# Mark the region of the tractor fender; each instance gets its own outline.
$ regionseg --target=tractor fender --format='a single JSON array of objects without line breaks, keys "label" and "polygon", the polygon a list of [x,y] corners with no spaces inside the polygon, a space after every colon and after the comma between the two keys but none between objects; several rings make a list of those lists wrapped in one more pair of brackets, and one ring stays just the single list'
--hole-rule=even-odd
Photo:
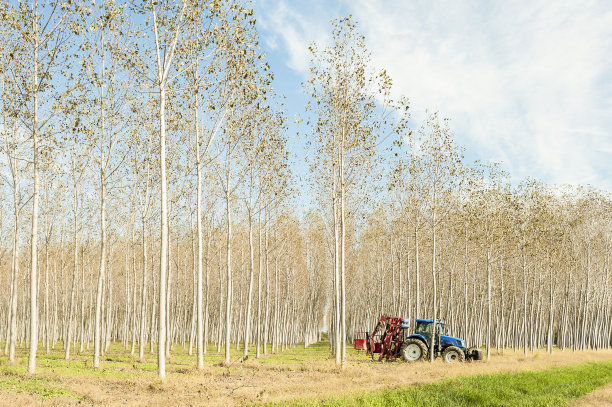
[{"label": "tractor fender", "polygon": [[429,344],[425,337],[423,335],[417,334],[413,334],[408,337],[409,338],[415,338],[421,340],[429,349]]},{"label": "tractor fender", "polygon": [[446,335],[441,335],[441,345],[444,349],[445,348],[449,346],[454,346],[463,349],[465,349],[465,343],[462,339]]}]

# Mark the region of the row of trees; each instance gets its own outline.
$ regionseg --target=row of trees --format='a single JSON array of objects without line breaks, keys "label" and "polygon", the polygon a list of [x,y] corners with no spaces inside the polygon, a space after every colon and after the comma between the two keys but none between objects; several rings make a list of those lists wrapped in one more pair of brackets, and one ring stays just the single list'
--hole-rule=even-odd
[{"label": "row of trees", "polygon": [[[487,179],[482,170],[471,175],[472,186],[461,195],[449,195],[438,203],[447,209],[442,222],[432,227],[430,217],[413,206],[405,206],[396,194],[369,216],[360,237],[349,285],[352,292],[363,293],[359,298],[351,296],[350,332],[371,326],[381,313],[402,315],[410,319],[435,316],[446,321],[452,333],[464,338],[472,346],[485,346],[489,358],[492,346],[499,350],[523,348],[525,354],[545,345],[550,353],[554,346],[564,349],[609,348],[612,338],[610,284],[610,199],[608,195],[588,189],[551,189],[535,182],[526,182],[515,188],[499,179]],[[415,220],[423,216],[422,226]]]},{"label": "row of trees", "polygon": [[165,360],[176,344],[189,347],[200,369],[211,342],[230,364],[230,346],[242,347],[243,358],[315,341],[326,324],[337,364],[344,365],[346,344],[355,329],[369,329],[381,313],[448,318],[453,330],[464,335],[471,344],[504,347],[571,346],[575,348],[611,346],[609,281],[610,197],[590,190],[561,191],[530,182],[514,188],[497,166],[466,165],[447,122],[435,113],[413,134],[407,99],[391,99],[391,80],[385,72],[371,72],[365,41],[350,18],[334,21],[331,46],[311,48],[313,59],[305,90],[310,98],[306,114],[312,191],[315,205],[305,213],[295,206],[296,182],[289,170],[286,115],[271,86],[273,76],[259,48],[252,9],[233,1],[189,2],[102,2],[91,4],[36,1],[0,4],[0,90],[2,94],[2,181],[0,207],[0,284],[9,288],[0,301],[0,338],[12,363],[18,346],[28,346],[30,374],[34,372],[39,341],[47,351],[61,345],[68,360],[73,347],[93,350],[93,367],[116,340],[134,353],[157,352],[159,378],[165,377]]},{"label": "row of trees", "polygon": [[[167,320],[167,314],[185,305],[172,295],[173,268],[186,273],[184,260],[172,255],[170,224],[175,228],[171,233],[186,247],[194,245],[194,309],[189,312],[193,319],[198,366],[203,368],[208,309],[208,273],[212,260],[207,250],[221,247],[218,239],[224,234],[224,257],[215,263],[225,270],[223,283],[225,360],[229,364],[233,314],[242,315],[242,308],[234,309],[233,274],[246,267],[248,279],[243,333],[246,343],[253,337],[255,258],[261,259],[258,271],[258,332],[273,332],[273,347],[281,339],[279,318],[288,318],[288,310],[281,314],[278,298],[274,316],[269,318],[269,298],[265,300],[265,323],[262,315],[262,286],[271,284],[262,278],[262,265],[268,261],[268,247],[255,252],[254,233],[266,235],[266,244],[273,241],[263,227],[284,214],[288,187],[285,117],[270,87],[271,73],[258,47],[253,11],[236,2],[95,2],[91,4],[37,1],[1,4],[2,113],[5,195],[12,197],[12,241],[2,248],[12,247],[10,271],[4,276],[10,290],[3,316],[7,322],[4,333],[9,360],[14,361],[17,338],[27,336],[29,343],[29,371],[34,373],[39,336],[56,337],[60,325],[67,359],[73,340],[94,341],[94,368],[99,366],[104,338],[118,334],[113,312],[117,255],[132,265],[120,274],[126,290],[123,303],[125,318],[130,304],[134,331],[137,302],[140,309],[138,328],[142,348],[148,327],[158,346],[159,377],[165,377],[165,357],[176,333],[176,321]],[[248,224],[248,262],[235,265],[232,259],[245,248],[234,249],[233,215]],[[69,288],[52,291],[50,285],[66,273],[66,249],[72,256]],[[64,322],[49,330],[51,312]],[[30,239],[24,238],[25,218],[31,220]],[[155,318],[145,319],[147,306],[156,307]],[[40,290],[39,267],[44,267],[44,295]],[[27,274],[30,289],[26,296],[21,283]],[[136,278],[141,279],[139,301],[135,300]],[[149,279],[149,264],[158,266],[158,273]],[[284,345],[297,331],[291,330],[282,335]],[[40,259],[39,237],[44,239],[44,259]],[[45,327],[37,325],[41,310],[45,317]],[[276,293],[280,295],[281,277],[277,277]],[[19,256],[25,249],[31,254],[26,260]],[[85,269],[96,265],[88,280]],[[41,294],[45,297],[42,311],[38,301]],[[138,232],[142,250],[135,249]],[[41,173],[43,207],[40,213]],[[181,239],[186,235],[192,236],[189,244]],[[175,295],[183,296],[184,286]]]},{"label": "row of trees", "polygon": [[[498,164],[466,163],[460,146],[456,145],[448,119],[441,118],[438,112],[428,112],[422,125],[412,132],[407,99],[390,99],[391,80],[384,72],[372,72],[364,37],[357,32],[355,24],[349,18],[335,22],[330,46],[323,49],[311,48],[313,58],[307,90],[312,99],[309,106],[316,114],[310,124],[313,148],[317,154],[312,166],[314,183],[325,220],[334,287],[330,336],[338,365],[345,363],[344,342],[355,330],[368,331],[383,313],[413,318],[447,319],[451,331],[466,338],[470,345],[484,346],[489,360],[492,344],[499,349],[523,347],[525,352],[545,345],[550,353],[555,346],[577,349],[610,347],[612,339],[610,280],[611,198],[609,193],[578,187],[549,187],[530,179],[514,186]],[[379,153],[385,147],[386,161]],[[377,184],[377,174],[386,174]],[[320,165],[325,171],[314,171]]]}]

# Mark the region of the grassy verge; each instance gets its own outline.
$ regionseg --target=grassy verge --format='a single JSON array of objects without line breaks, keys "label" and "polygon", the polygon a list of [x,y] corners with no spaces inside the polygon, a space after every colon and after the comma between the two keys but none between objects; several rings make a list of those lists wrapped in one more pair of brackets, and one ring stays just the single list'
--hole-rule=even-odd
[{"label": "grassy verge", "polygon": [[38,396],[42,400],[54,397],[58,397],[62,396],[74,398],[81,398],[76,395],[66,390],[54,386],[51,379],[38,376],[28,376],[17,374],[10,376],[6,376],[0,377],[0,392],[17,393],[25,393]]},{"label": "grassy verge", "polygon": [[472,376],[441,380],[435,383],[373,393],[358,394],[324,400],[297,400],[292,402],[274,403],[268,405],[313,406],[464,406],[561,406],[598,388],[612,382],[612,362],[600,362],[536,371]]}]

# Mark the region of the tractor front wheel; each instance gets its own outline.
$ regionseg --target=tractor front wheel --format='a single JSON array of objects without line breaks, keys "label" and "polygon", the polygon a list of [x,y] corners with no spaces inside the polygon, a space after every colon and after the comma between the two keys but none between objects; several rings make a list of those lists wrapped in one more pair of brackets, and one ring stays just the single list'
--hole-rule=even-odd
[{"label": "tractor front wheel", "polygon": [[445,363],[465,362],[465,355],[463,351],[459,348],[454,346],[450,346],[443,350],[442,357]]},{"label": "tractor front wheel", "polygon": [[419,339],[409,339],[404,342],[400,350],[401,359],[407,362],[415,362],[420,360],[424,360],[427,358],[428,352],[427,346]]}]

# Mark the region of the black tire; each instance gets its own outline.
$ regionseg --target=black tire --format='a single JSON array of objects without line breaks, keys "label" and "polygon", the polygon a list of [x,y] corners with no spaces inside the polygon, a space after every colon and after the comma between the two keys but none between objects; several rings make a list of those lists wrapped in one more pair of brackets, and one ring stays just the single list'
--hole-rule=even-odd
[{"label": "black tire", "polygon": [[428,348],[420,339],[412,338],[405,341],[400,349],[400,354],[403,361],[410,362],[414,362],[422,360],[426,360],[428,355]]},{"label": "black tire", "polygon": [[457,347],[453,346],[448,346],[450,347],[445,348],[442,353],[442,357],[443,361],[447,363],[464,362],[465,360],[465,355],[463,350]]},{"label": "black tire", "polygon": [[484,353],[483,351],[479,349],[475,349],[473,352],[473,359],[477,361],[483,360],[484,358]]}]

